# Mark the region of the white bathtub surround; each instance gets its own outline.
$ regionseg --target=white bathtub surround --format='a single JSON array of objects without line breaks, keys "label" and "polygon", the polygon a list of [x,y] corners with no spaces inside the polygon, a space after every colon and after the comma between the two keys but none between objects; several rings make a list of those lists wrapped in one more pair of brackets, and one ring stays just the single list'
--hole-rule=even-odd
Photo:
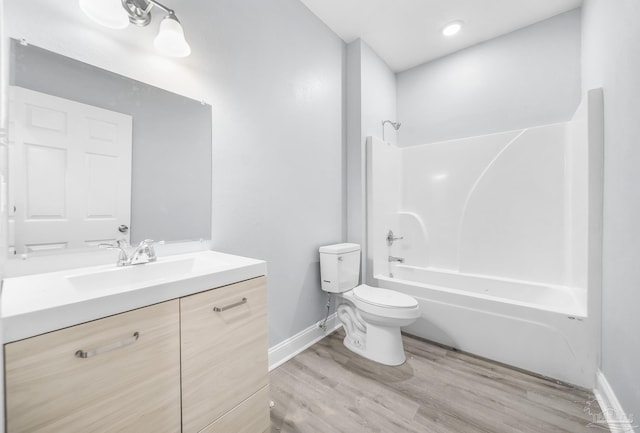
[{"label": "white bathtub surround", "polygon": [[[568,314],[547,309],[545,304],[552,304],[558,299],[571,302],[571,293],[556,291],[551,287],[520,286],[513,282],[508,289],[514,292],[512,298],[516,297],[519,291],[539,290],[535,304],[467,290],[478,282],[467,276],[453,277],[443,286],[438,286],[429,280],[419,282],[414,279],[416,275],[406,277],[400,268],[392,279],[379,274],[377,278],[380,286],[411,295],[419,301],[422,318],[404,330],[408,333],[488,358],[567,382],[587,387],[591,387],[595,361],[596,348],[591,337],[593,333],[593,321],[586,317],[575,315],[574,311],[581,310],[575,305],[568,306],[576,308]],[[435,272],[435,277],[442,277],[439,272]],[[451,288],[457,283],[463,287]]]},{"label": "white bathtub surround", "polygon": [[[585,387],[593,387],[599,358],[602,177],[602,91],[590,91],[572,121],[521,130],[402,148],[370,138],[367,146],[368,256],[373,262],[374,283],[382,287],[404,292],[419,300],[423,318],[407,328],[410,333],[492,359]],[[388,246],[385,234],[390,230],[404,238]],[[403,258],[404,263],[390,262],[389,256]]]},{"label": "white bathtub surround", "polygon": [[[565,269],[565,234],[572,221],[565,221],[565,144],[570,133],[569,124],[565,123],[478,137],[404,148],[374,148],[373,158],[378,158],[375,152],[380,151],[380,164],[375,161],[373,182],[377,182],[379,174],[380,183],[373,186],[374,194],[372,206],[382,208],[379,214],[387,215],[382,227],[376,227],[378,233],[387,225],[398,226],[393,230],[403,236],[407,230],[411,233],[391,248],[392,254],[405,258],[407,263],[456,272],[489,275],[553,284],[563,282]],[[383,251],[381,258],[386,254],[385,239],[378,236],[373,240]],[[385,260],[378,260],[376,265],[386,267]],[[414,251],[426,257],[413,257]],[[384,271],[374,268],[375,274]],[[425,236],[414,236],[423,231]]]}]

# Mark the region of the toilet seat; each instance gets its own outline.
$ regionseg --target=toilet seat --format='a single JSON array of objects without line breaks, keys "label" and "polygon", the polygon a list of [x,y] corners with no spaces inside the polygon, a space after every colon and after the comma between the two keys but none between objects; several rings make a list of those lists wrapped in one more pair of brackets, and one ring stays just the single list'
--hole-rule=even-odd
[{"label": "toilet seat", "polygon": [[416,299],[408,295],[398,292],[386,289],[372,287],[364,284],[354,288],[353,291],[354,298],[360,301],[373,306],[387,308],[410,309],[416,308],[419,305]]}]

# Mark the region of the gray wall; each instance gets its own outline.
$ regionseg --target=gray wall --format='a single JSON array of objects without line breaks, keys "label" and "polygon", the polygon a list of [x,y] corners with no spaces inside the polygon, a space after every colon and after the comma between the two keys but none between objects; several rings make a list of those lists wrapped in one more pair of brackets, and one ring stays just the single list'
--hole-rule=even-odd
[{"label": "gray wall", "polygon": [[362,160],[363,154],[362,95],[362,41],[359,39],[347,45],[346,52],[346,77],[347,81],[346,90],[347,95],[346,108],[347,125],[346,123],[347,137],[346,155],[347,165],[347,185],[346,189],[347,205],[347,241],[364,245],[365,240],[364,221],[365,216],[364,199],[364,186],[362,182],[363,170]]},{"label": "gray wall", "polygon": [[344,229],[343,130],[343,69],[344,43],[297,0],[223,0],[206,3],[205,9],[193,24],[207,37],[206,53],[212,60],[210,79],[215,88],[213,142],[213,239],[216,250],[268,260],[269,339],[272,346],[294,335],[323,318],[326,295],[320,288],[318,248],[323,245],[342,242]]},{"label": "gray wall", "polygon": [[59,97],[130,115],[133,119],[131,243],[145,239],[166,240],[209,239],[211,234],[211,107],[196,101],[57,54],[34,46],[24,46],[14,41],[12,47],[11,84]]},{"label": "gray wall", "polygon": [[604,224],[603,235],[602,369],[604,374],[626,413],[635,415],[636,426],[640,417],[640,317],[638,310],[640,304],[640,187],[640,121],[640,26],[640,3],[636,0],[586,0],[583,9],[583,71],[584,89],[603,87],[605,106]]},{"label": "gray wall", "polygon": [[523,128],[538,125],[565,121],[571,118],[580,100],[580,10],[574,10],[511,33],[398,74],[398,116],[403,125],[399,135],[401,145],[412,145]]}]

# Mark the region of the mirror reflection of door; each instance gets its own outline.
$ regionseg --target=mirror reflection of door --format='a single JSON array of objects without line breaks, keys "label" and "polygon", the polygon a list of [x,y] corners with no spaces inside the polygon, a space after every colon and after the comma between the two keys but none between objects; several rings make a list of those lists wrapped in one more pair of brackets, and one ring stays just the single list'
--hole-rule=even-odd
[{"label": "mirror reflection of door", "polygon": [[9,244],[11,253],[18,254],[85,247],[122,239],[129,241],[129,231],[119,231],[120,226],[130,227],[132,127],[132,117],[127,115],[60,98],[18,87],[10,87],[9,201]]}]

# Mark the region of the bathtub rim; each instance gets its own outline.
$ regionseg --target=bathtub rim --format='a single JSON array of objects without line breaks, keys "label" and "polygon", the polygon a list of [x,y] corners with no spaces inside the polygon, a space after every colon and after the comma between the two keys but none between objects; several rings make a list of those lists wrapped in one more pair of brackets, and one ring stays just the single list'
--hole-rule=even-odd
[{"label": "bathtub rim", "polygon": [[[566,316],[570,319],[583,320],[588,319],[589,317],[586,305],[582,306],[575,302],[572,309],[560,308],[555,308],[551,306],[532,303],[470,291],[446,287],[440,285],[424,283],[393,277],[386,276],[383,274],[376,274],[373,276],[377,286],[380,280],[392,283],[405,285],[423,288],[429,290],[434,290],[438,292],[451,294],[459,296],[468,297],[491,302],[498,302],[550,313],[554,313]],[[543,286],[555,290],[562,290],[567,291],[572,289],[566,286],[545,285]],[[473,274],[462,274],[466,276],[473,276]],[[429,296],[419,296],[427,299]],[[572,300],[577,301],[573,295]]]}]

